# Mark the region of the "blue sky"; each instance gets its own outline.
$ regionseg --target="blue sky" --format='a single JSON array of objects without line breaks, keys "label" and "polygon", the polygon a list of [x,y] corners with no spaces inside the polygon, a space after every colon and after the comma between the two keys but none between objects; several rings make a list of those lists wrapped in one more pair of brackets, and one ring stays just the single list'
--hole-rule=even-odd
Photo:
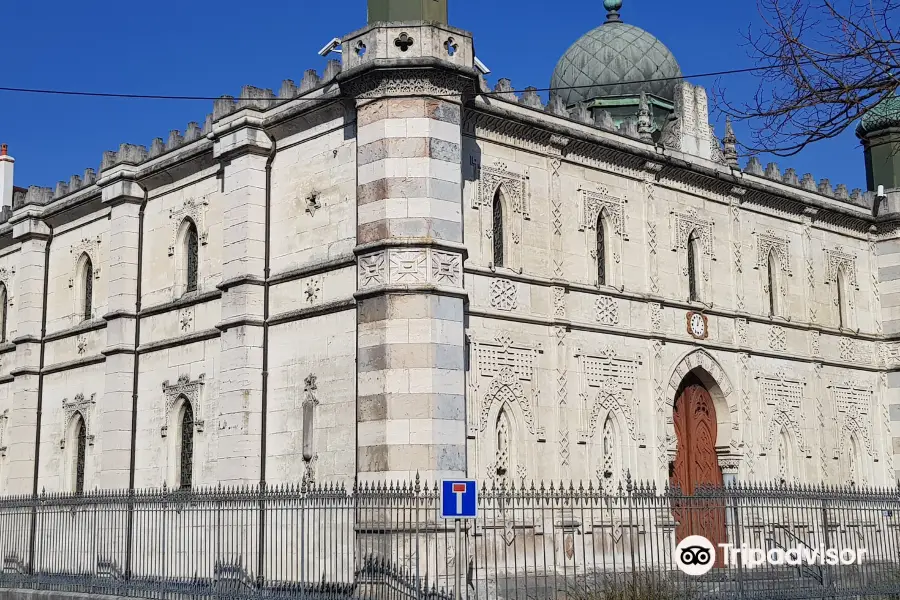
[{"label": "blue sky", "polygon": [[[251,3],[228,0],[159,0],[152,2],[30,0],[5,11],[2,38],[4,58],[0,63],[0,86],[198,96],[238,95],[243,84],[277,89],[285,77],[299,82],[305,69],[323,70],[326,61],[316,53],[327,41],[364,26],[366,19],[366,0],[269,2]],[[16,185],[52,185],[90,167],[97,168],[103,151],[115,149],[123,142],[149,145],[154,137],[166,138],[170,129],[184,130],[189,120],[202,123],[213,102],[85,98],[0,92],[0,142],[8,143],[16,161]],[[509,77],[516,89],[547,86],[557,60],[577,37],[606,20],[602,2],[553,2],[533,0],[450,0],[450,23],[474,33],[477,55],[494,71],[487,79],[493,85],[498,77]],[[666,0],[624,0],[622,19],[652,32],[672,50],[686,75],[751,66],[741,33],[759,20],[754,0],[696,0],[679,4]],[[839,138],[816,144],[795,157],[778,159],[782,170],[788,167],[852,187],[865,187],[862,152],[851,130]],[[748,98],[757,89],[753,75],[734,75],[720,81],[734,99]],[[712,90],[715,78],[692,79]],[[750,139],[740,126],[738,136]],[[723,122],[715,127],[721,137]]]}]

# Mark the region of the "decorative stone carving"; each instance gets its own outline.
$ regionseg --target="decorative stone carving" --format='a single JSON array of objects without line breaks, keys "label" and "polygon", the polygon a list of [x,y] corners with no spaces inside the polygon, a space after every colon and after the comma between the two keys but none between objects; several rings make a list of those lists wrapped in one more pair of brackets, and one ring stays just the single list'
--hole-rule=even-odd
[{"label": "decorative stone carving", "polygon": [[772,350],[781,351],[786,351],[787,347],[786,340],[786,334],[784,328],[774,325],[769,327],[769,346]]},{"label": "decorative stone carving", "polygon": [[777,236],[771,229],[763,233],[757,233],[757,261],[756,268],[761,268],[766,269],[768,266],[768,256],[773,252],[778,261],[782,271],[789,275],[792,275],[789,250],[789,239]]},{"label": "decorative stone carving", "polygon": [[558,158],[553,158],[550,162],[552,172],[551,207],[551,223],[554,235],[561,235],[562,231],[562,202],[560,197],[559,184],[559,169],[562,161]]},{"label": "decorative stone carving", "polygon": [[318,192],[312,191],[306,196],[305,203],[305,212],[312,217],[314,217],[317,210],[321,209],[322,205],[319,200],[320,196]]},{"label": "decorative stone carving", "polygon": [[871,418],[874,398],[872,388],[859,382],[847,382],[833,383],[829,386],[836,411],[834,419],[835,430],[839,434],[833,449],[833,458],[838,458],[842,449],[849,443],[849,433],[855,433],[858,439],[862,441],[869,456],[874,457],[874,451],[871,435]]},{"label": "decorative stone carving", "polygon": [[67,433],[72,422],[76,415],[80,414],[84,422],[86,443],[92,447],[94,443],[93,414],[96,403],[95,398],[96,394],[92,394],[88,397],[81,393],[75,395],[74,400],[63,399],[62,404],[63,413],[62,426],[62,434],[60,440],[60,450],[65,448]]},{"label": "decorative stone carving", "polygon": [[672,211],[675,225],[674,230],[674,245],[673,250],[686,250],[689,237],[692,231],[697,231],[701,242],[701,247],[704,254],[715,260],[713,241],[713,220],[700,217],[696,209],[691,208],[683,213]]},{"label": "decorative stone carving", "polygon": [[179,323],[181,331],[186,332],[193,331],[194,317],[194,306],[184,308],[179,311]]},{"label": "decorative stone carving", "polygon": [[530,201],[528,185],[529,178],[527,172],[521,174],[511,171],[505,163],[499,162],[492,166],[481,165],[476,168],[478,183],[478,192],[474,199],[473,208],[485,207],[490,208],[493,204],[494,195],[501,186],[504,193],[509,200],[513,211],[522,215],[525,219],[529,218],[529,208]]},{"label": "decorative stone carving", "polygon": [[809,334],[810,354],[816,357],[821,356],[820,341],[821,336],[819,331],[811,330]]},{"label": "decorative stone carving", "polygon": [[826,277],[825,282],[829,284],[837,281],[838,271],[842,269],[848,279],[848,284],[858,290],[856,257],[843,251],[842,247],[837,247],[834,249],[825,249]]},{"label": "decorative stone carving", "polygon": [[804,420],[804,416],[802,412],[804,380],[799,379],[787,378],[784,372],[779,372],[772,376],[757,374],[764,405],[768,407],[765,447],[768,451],[773,451],[775,442],[779,432],[783,429],[790,431],[794,437],[795,442],[800,450],[807,458],[811,457],[808,444],[803,432],[801,424]]},{"label": "decorative stone carving", "polygon": [[9,411],[10,410],[6,409],[0,414],[0,457],[6,457],[8,445],[7,439],[8,433]]},{"label": "decorative stone carving", "polygon": [[[70,253],[72,256],[72,272],[77,273],[78,264],[82,256],[85,255],[90,259],[92,268],[93,276],[95,280],[100,280],[101,267],[97,255],[97,249],[101,242],[101,236],[94,238],[85,238],[70,247]],[[74,287],[74,276],[68,280],[69,289]]]},{"label": "decorative stone carving", "polygon": [[596,231],[597,221],[602,210],[609,219],[611,225],[610,232],[627,240],[626,225],[625,199],[612,196],[606,187],[601,186],[595,191],[582,188],[578,190],[581,196],[583,210],[581,212],[582,219],[579,225],[579,230],[587,230]]},{"label": "decorative stone carving", "polygon": [[841,337],[839,341],[840,359],[847,361],[853,361],[857,360],[857,350],[855,340],[845,337]]},{"label": "decorative stone carving", "polygon": [[619,307],[618,302],[615,298],[607,296],[600,296],[595,300],[596,320],[602,324],[607,325],[618,325],[619,321]]},{"label": "decorative stone carving", "polygon": [[177,209],[170,209],[169,217],[173,224],[171,243],[169,247],[169,256],[174,256],[177,242],[178,231],[186,218],[190,218],[197,229],[198,238],[200,245],[207,245],[208,241],[208,230],[205,223],[205,218],[208,202],[205,197],[198,200],[189,197],[183,204],[181,208]]},{"label": "decorative stone carving", "polygon": [[598,426],[603,424],[610,411],[615,412],[627,428],[630,436],[633,440],[643,445],[645,436],[637,430],[634,408],[636,402],[634,396],[638,367],[643,364],[640,356],[624,357],[618,355],[614,347],[603,349],[598,355],[588,355],[580,349],[576,349],[581,379],[581,391],[583,418],[586,427],[578,432],[580,443],[586,443],[588,439],[594,436]]},{"label": "decorative stone carving", "polygon": [[390,263],[390,283],[423,283],[426,279],[426,253],[425,249],[404,250],[392,249],[389,251]]},{"label": "decorative stone carving", "polygon": [[[539,389],[535,371],[537,358],[542,352],[540,345],[529,346],[515,343],[510,337],[500,334],[492,341],[480,341],[470,338],[474,380],[470,388],[473,392],[471,401],[473,405],[469,413],[470,425],[470,432],[485,431],[490,419],[491,408],[498,403],[518,408],[528,431],[542,441],[546,438],[544,428],[540,426],[535,409],[539,395]],[[485,383],[487,388],[484,394],[479,393]],[[471,421],[477,418],[477,424]]]},{"label": "decorative stone carving", "polygon": [[180,398],[184,398],[190,403],[194,416],[194,424],[196,432],[203,432],[205,423],[202,418],[203,412],[202,391],[205,381],[205,374],[200,374],[196,380],[191,380],[188,374],[179,375],[178,381],[171,385],[167,379],[162,384],[162,389],[165,397],[164,414],[164,424],[161,429],[161,436],[166,437],[169,420],[171,411]]},{"label": "decorative stone carving", "polygon": [[304,463],[304,472],[301,485],[307,487],[315,483],[315,468],[319,455],[315,452],[314,443],[315,430],[314,421],[316,408],[320,404],[317,395],[317,375],[309,374],[304,380],[304,397],[301,407],[303,421],[302,438],[302,452],[301,456]]},{"label": "decorative stone carving", "polygon": [[76,350],[79,355],[84,355],[86,352],[88,344],[87,345],[87,340],[85,336],[77,336],[75,342]]},{"label": "decorative stone carving", "polygon": [[363,288],[385,284],[387,280],[385,274],[385,254],[383,252],[361,257],[359,261],[359,274],[360,280],[359,287]]},{"label": "decorative stone carving", "polygon": [[662,330],[662,305],[659,303],[650,303],[649,306],[650,317],[651,331],[658,332]]},{"label": "decorative stone carving", "polygon": [[322,289],[322,277],[317,276],[306,279],[304,290],[305,299],[307,304],[314,304],[319,301]]},{"label": "decorative stone carving", "polygon": [[[387,284],[406,285],[424,284],[428,283],[458,287],[462,286],[462,258],[460,254],[431,248],[394,248],[359,257],[359,288],[363,289]],[[321,292],[321,279],[319,284]]]},{"label": "decorative stone carving", "polygon": [[504,311],[511,311],[518,308],[518,288],[517,284],[511,281],[503,279],[495,279],[491,281],[490,290],[490,300],[492,308]]},{"label": "decorative stone carving", "polygon": [[445,252],[434,250],[432,253],[432,282],[440,284],[445,284],[458,287],[462,285],[462,258],[460,254]]},{"label": "decorative stone carving", "polygon": [[741,318],[737,318],[735,321],[736,343],[741,346],[747,346],[748,323],[747,319]]},{"label": "decorative stone carving", "polygon": [[393,69],[373,71],[342,83],[342,88],[348,96],[363,99],[390,96],[446,96],[457,95],[464,90],[475,91],[472,78],[447,70],[413,70]]},{"label": "decorative stone carving", "polygon": [[551,287],[552,292],[554,316],[558,318],[566,318],[566,292],[565,288],[559,287]]}]

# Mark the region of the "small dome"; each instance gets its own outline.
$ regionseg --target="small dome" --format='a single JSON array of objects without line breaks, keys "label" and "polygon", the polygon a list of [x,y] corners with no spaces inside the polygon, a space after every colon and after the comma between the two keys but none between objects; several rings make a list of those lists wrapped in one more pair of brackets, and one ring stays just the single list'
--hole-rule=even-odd
[{"label": "small dome", "polygon": [[[556,66],[551,81],[551,88],[571,88],[557,91],[566,105],[608,96],[638,96],[643,91],[673,102],[681,71],[679,65],[669,49],[653,35],[640,28],[620,22],[618,9],[622,4],[620,0],[609,0],[604,4],[609,11],[607,22],[582,36],[565,53]],[[673,78],[668,80],[645,83],[649,79]]]},{"label": "small dome", "polygon": [[895,95],[884,99],[867,111],[856,130],[858,136],[863,137],[871,133],[893,127],[900,128],[900,96]]}]

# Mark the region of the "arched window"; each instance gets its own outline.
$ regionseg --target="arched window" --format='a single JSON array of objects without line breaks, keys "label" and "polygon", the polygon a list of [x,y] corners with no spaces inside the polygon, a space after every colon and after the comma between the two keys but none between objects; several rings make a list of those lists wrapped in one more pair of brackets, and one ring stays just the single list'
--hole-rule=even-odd
[{"label": "arched window", "polygon": [[778,314],[777,307],[777,299],[780,292],[777,279],[776,264],[776,259],[774,251],[770,251],[768,258],[767,265],[768,296],[769,308],[769,316],[775,316]]},{"label": "arched window", "polygon": [[697,262],[699,255],[699,245],[700,239],[695,229],[689,236],[687,246],[687,263],[689,291],[689,299],[692,301],[699,301],[699,296],[698,273]]},{"label": "arched window", "polygon": [[8,301],[8,296],[6,286],[0,283],[0,343],[7,343]]},{"label": "arched window", "polygon": [[180,429],[179,476],[179,487],[182,489],[190,489],[192,484],[193,450],[193,442],[194,418],[192,409],[190,403],[184,399],[182,409]]},{"label": "arched window", "polygon": [[186,272],[185,287],[186,292],[192,292],[197,291],[198,287],[199,267],[199,238],[196,226],[193,222],[190,222],[185,237],[184,243]]},{"label": "arched window", "polygon": [[848,315],[846,277],[843,269],[838,269],[836,278],[838,319],[839,328],[843,328],[848,326]]},{"label": "arched window", "polygon": [[598,474],[601,490],[607,494],[614,494],[616,491],[618,470],[617,465],[616,454],[618,445],[616,438],[612,414],[609,414],[604,423],[602,431],[601,446],[602,452],[601,465],[598,470]]},{"label": "arched window", "polygon": [[93,300],[93,279],[94,279],[92,263],[90,258],[85,256],[82,268],[82,289],[83,297],[82,314],[83,320],[89,320],[92,318]]},{"label": "arched window", "polygon": [[606,285],[607,281],[606,264],[606,233],[604,228],[605,222],[603,211],[602,210],[598,216],[596,227],[597,240],[596,249],[597,265],[598,285]]},{"label": "arched window", "polygon": [[510,472],[510,446],[511,426],[505,404],[498,414],[496,426],[496,450],[494,467],[497,478],[503,478]]},{"label": "arched window", "polygon": [[493,248],[493,263],[495,267],[504,267],[504,233],[503,210],[501,194],[499,188],[494,196],[493,205],[493,226],[492,230]]},{"label": "arched window", "polygon": [[86,445],[86,429],[83,417],[79,414],[76,414],[76,419],[74,435],[75,446],[75,450],[73,458],[74,462],[74,490],[76,494],[80,494],[84,493],[85,473]]}]

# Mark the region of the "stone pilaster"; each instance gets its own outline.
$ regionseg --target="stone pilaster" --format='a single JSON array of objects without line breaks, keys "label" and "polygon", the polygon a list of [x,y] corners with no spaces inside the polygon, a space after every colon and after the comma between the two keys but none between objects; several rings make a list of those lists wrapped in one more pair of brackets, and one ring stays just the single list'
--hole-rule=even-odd
[{"label": "stone pilaster", "polygon": [[35,437],[37,421],[41,329],[44,294],[45,257],[50,230],[44,222],[31,215],[27,208],[25,214],[15,215],[12,220],[14,239],[21,242],[21,247],[17,260],[16,282],[17,296],[17,337],[12,341],[16,345],[15,366],[11,371],[15,378],[12,387],[12,400],[7,429],[9,440],[7,453],[8,467],[8,484],[5,492],[12,494],[29,494],[33,492],[35,449]]},{"label": "stone pilaster", "polygon": [[102,186],[103,203],[110,207],[108,289],[107,337],[103,407],[98,413],[98,429],[94,450],[100,458],[99,469],[95,476],[95,486],[101,489],[121,489],[129,486],[134,378],[137,276],[140,257],[138,253],[140,220],[139,214],[145,191],[136,183],[127,179],[119,179]]},{"label": "stone pilaster", "polygon": [[215,154],[223,163],[223,208],[222,289],[221,356],[217,422],[218,450],[215,478],[224,485],[255,483],[260,480],[260,446],[262,430],[262,378],[264,295],[266,161],[272,142],[260,128],[244,125],[221,135],[217,123]]},{"label": "stone pilaster", "polygon": [[[878,286],[880,290],[881,319],[885,335],[897,339],[900,332],[900,230],[895,230],[876,242],[875,252],[878,269]],[[885,345],[884,355],[888,372],[882,383],[882,391],[889,413],[894,463],[895,467],[900,464],[900,342],[892,341]],[[895,471],[895,479],[900,478],[900,471]]]}]

